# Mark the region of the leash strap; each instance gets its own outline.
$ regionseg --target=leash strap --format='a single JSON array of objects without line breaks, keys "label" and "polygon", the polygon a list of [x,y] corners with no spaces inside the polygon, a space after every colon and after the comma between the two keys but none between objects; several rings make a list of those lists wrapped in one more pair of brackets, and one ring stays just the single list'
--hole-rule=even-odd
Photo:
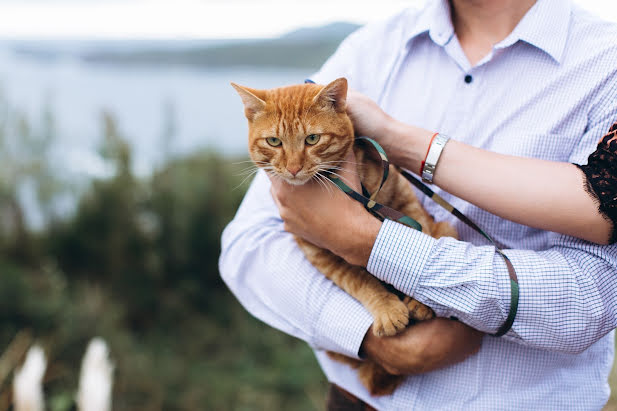
[{"label": "leash strap", "polygon": [[421,225],[415,220],[399,211],[379,203],[371,199],[375,194],[366,196],[357,192],[352,189],[337,176],[330,174],[327,176],[336,186],[353,199],[363,204],[368,211],[382,221],[385,219],[389,219],[401,223],[419,231],[423,231]]},{"label": "leash strap", "polygon": [[[511,328],[515,319],[518,308],[519,296],[519,288],[518,279],[514,268],[510,260],[491,237],[475,223],[461,212],[423,183],[406,171],[398,168],[401,173],[407,180],[435,202],[485,238],[495,247],[496,251],[505,261],[510,279],[511,297],[509,312],[505,321],[493,336],[499,337],[505,335]],[[363,185],[363,194],[358,193],[347,185],[338,177],[330,173],[329,177],[332,182],[350,197],[364,205],[366,209],[381,220],[388,219],[401,223],[422,232],[422,226],[414,219],[400,212],[375,201],[388,176],[389,164],[385,151],[376,141],[366,137],[358,137],[356,141],[365,141],[371,144],[377,151],[381,159],[384,169],[381,182],[377,190],[370,194]]]},{"label": "leash strap", "polygon": [[400,173],[412,184],[435,202],[485,238],[495,247],[496,251],[504,260],[506,264],[510,280],[511,294],[511,302],[508,316],[503,324],[493,336],[499,337],[504,335],[509,331],[512,326],[517,313],[519,298],[519,284],[516,272],[510,260],[497,243],[483,230],[473,221],[436,193],[429,187],[412,175],[407,171],[397,167]]}]

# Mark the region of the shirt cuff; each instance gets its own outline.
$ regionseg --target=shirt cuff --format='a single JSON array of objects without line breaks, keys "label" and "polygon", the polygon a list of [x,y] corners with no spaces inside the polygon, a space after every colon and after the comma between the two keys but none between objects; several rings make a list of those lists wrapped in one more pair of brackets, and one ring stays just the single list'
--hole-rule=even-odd
[{"label": "shirt cuff", "polygon": [[373,322],[372,316],[362,305],[362,304],[344,292],[340,291],[332,294],[331,298],[329,298],[320,315],[316,327],[314,335],[318,336],[318,340],[314,342],[315,348],[341,353],[348,357],[359,359],[359,351],[365,335]]},{"label": "shirt cuff", "polygon": [[420,276],[437,241],[431,237],[409,227],[390,220],[384,220],[371,252],[367,266],[367,270],[376,277],[393,286],[397,289],[411,296],[417,285]]}]

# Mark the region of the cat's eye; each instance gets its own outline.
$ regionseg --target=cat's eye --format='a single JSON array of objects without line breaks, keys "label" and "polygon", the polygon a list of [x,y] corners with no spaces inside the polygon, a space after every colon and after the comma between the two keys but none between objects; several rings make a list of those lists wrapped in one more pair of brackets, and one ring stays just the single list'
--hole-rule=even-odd
[{"label": "cat's eye", "polygon": [[307,136],[305,140],[306,143],[310,145],[313,145],[317,143],[320,139],[320,135],[316,134],[312,134],[308,136]]},{"label": "cat's eye", "polygon": [[274,147],[280,146],[282,143],[280,139],[275,137],[267,137],[266,140],[268,144]]}]

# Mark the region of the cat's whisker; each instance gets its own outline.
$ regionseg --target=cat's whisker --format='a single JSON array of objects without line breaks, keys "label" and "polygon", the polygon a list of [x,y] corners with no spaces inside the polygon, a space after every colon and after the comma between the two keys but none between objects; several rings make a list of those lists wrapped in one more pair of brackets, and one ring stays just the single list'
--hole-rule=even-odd
[{"label": "cat's whisker", "polygon": [[256,174],[259,170],[258,168],[255,168],[253,171],[243,178],[243,180],[236,186],[231,190],[234,191],[240,187],[251,177]]},{"label": "cat's whisker", "polygon": [[332,183],[330,179],[328,178],[328,174],[335,174],[330,170],[332,170],[331,168],[321,167],[319,168],[318,169],[318,173],[327,180],[331,183]]},{"label": "cat's whisker", "polygon": [[235,176],[243,176],[254,172],[259,169],[255,166],[251,167],[249,167],[239,171],[238,172],[233,175]]},{"label": "cat's whisker", "polygon": [[345,163],[347,164],[351,164],[356,166],[360,165],[360,166],[362,165],[358,163],[353,161],[343,160],[335,160],[337,161],[332,161],[322,162],[322,164],[332,164],[337,165]]},{"label": "cat's whisker", "polygon": [[273,167],[269,165],[267,165],[262,166],[258,166],[260,167],[255,166],[246,168],[242,170],[235,174],[233,175],[236,176],[241,176],[250,175],[256,172],[260,169],[272,168]]},{"label": "cat's whisker", "polygon": [[258,172],[262,170],[272,177],[274,177],[278,178],[278,174],[277,176],[274,172],[275,171],[273,166],[269,165],[269,166],[256,167],[247,175],[244,178],[236,187],[234,187],[232,191],[237,189],[244,184],[247,180],[253,176]]},{"label": "cat's whisker", "polygon": [[313,177],[317,183],[318,183],[326,190],[327,190],[327,186],[325,184],[322,180],[322,178],[319,174],[315,174]]},{"label": "cat's whisker", "polygon": [[340,163],[344,162],[358,164],[355,162],[349,161],[344,159],[341,159],[337,160],[330,160],[321,162],[324,164],[333,163]]},{"label": "cat's whisker", "polygon": [[344,170],[344,168],[336,166],[330,166],[325,169],[326,170]]},{"label": "cat's whisker", "polygon": [[[337,170],[340,171],[344,169],[340,167],[320,167],[318,170],[318,171],[323,172],[330,173],[337,176],[342,179],[342,176],[335,171],[333,170]],[[345,180],[344,180],[344,181],[348,182]]]},{"label": "cat's whisker", "polygon": [[316,175],[317,175],[319,179],[323,181],[328,192],[332,195],[334,194],[334,191],[332,186],[335,186],[333,182],[328,178],[319,172],[317,172]]},{"label": "cat's whisker", "polygon": [[324,182],[323,182],[318,174],[316,174],[310,179],[313,179],[323,187],[327,190],[327,187]]},{"label": "cat's whisker", "polygon": [[329,172],[339,178],[348,185],[352,185],[353,183],[351,182],[345,177],[340,174],[337,173],[333,171],[331,171]]}]

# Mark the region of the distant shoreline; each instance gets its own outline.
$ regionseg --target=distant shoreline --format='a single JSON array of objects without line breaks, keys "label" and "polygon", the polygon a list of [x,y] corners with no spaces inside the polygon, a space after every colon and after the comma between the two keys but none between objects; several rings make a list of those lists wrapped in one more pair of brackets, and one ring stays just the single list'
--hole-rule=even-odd
[{"label": "distant shoreline", "polygon": [[11,50],[19,56],[44,61],[51,61],[65,57],[73,57],[90,64],[146,66],[240,67],[269,67],[317,69],[336,49],[341,41],[360,26],[350,23],[341,22],[319,27],[303,28],[273,39],[187,40],[65,40],[4,40]]}]

